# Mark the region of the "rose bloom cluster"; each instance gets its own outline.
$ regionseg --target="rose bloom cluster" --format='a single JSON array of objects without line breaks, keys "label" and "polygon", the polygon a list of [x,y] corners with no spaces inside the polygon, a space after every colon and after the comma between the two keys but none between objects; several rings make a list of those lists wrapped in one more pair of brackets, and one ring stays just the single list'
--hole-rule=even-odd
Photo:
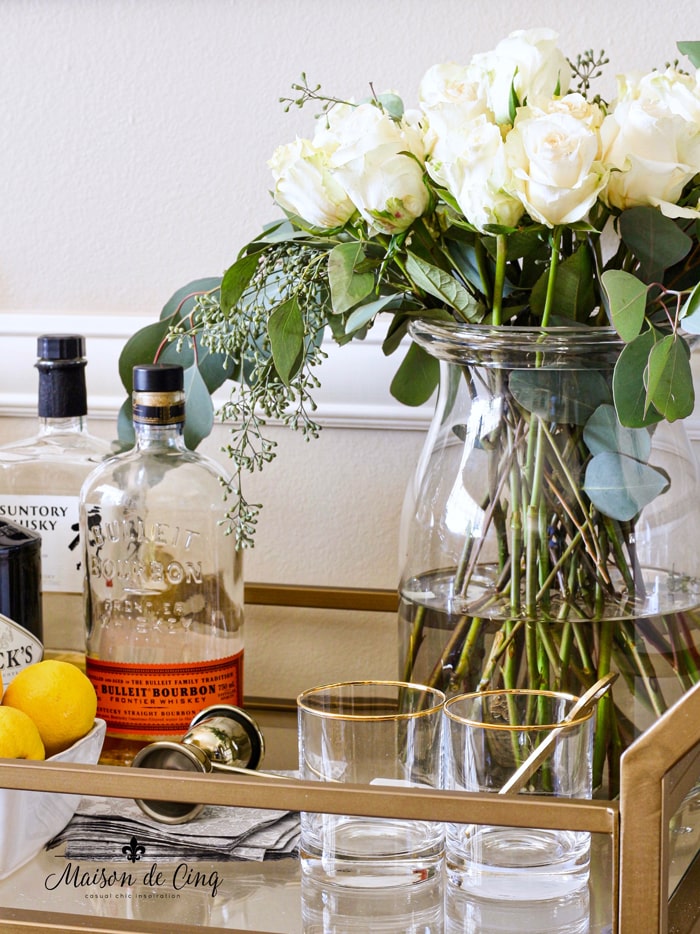
[{"label": "rose bloom cluster", "polygon": [[672,69],[619,77],[617,97],[610,107],[587,100],[581,93],[571,91],[572,69],[557,45],[557,34],[547,29],[514,32],[489,52],[475,55],[467,66],[449,63],[432,66],[420,82],[419,109],[394,117],[374,101],[337,104],[321,117],[313,139],[298,139],[277,149],[269,163],[275,180],[274,197],[279,206],[313,226],[326,229],[342,227],[359,213],[371,233],[398,234],[406,229],[432,205],[425,173],[439,189],[444,189],[471,225],[482,232],[492,225],[514,227],[524,215],[551,228],[583,222],[599,198],[609,209],[620,210],[639,205],[653,205],[669,217],[700,216],[700,206],[677,205],[686,184],[700,172],[700,70],[693,75]]}]

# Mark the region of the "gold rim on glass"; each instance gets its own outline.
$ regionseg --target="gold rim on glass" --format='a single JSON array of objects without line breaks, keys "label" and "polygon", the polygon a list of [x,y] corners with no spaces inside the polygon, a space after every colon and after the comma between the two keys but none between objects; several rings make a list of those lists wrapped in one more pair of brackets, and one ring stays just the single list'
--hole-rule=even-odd
[{"label": "gold rim on glass", "polygon": [[[531,731],[549,731],[562,727],[562,721],[551,723],[513,724],[495,724],[469,718],[453,712],[450,708],[459,702],[484,698],[491,696],[531,696],[570,701],[573,706],[579,698],[568,693],[533,689],[496,689],[457,695],[446,701],[443,708],[446,716],[453,721],[468,726],[488,730],[514,732]],[[594,711],[592,706],[588,711],[566,723],[567,732],[571,727],[584,723],[590,719]]]},{"label": "gold rim on glass", "polygon": [[[388,680],[355,680],[357,681],[337,682],[308,689],[300,693],[297,698],[297,707],[306,713],[320,717],[339,720],[377,722],[420,718],[434,714],[444,707],[446,698],[444,693],[437,689],[417,683]],[[309,706],[309,700],[313,697],[342,688],[359,688],[368,686],[387,687],[400,689],[396,700],[400,701],[401,691],[419,692],[424,695],[429,695],[435,700],[431,706],[414,711],[406,711],[398,710],[394,713],[385,714],[333,712]],[[364,699],[367,704],[372,703],[372,697]]]}]

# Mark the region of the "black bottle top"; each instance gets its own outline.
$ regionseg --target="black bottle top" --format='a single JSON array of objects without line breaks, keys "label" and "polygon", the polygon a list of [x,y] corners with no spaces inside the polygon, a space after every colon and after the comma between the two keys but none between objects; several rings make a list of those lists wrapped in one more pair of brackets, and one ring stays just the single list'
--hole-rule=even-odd
[{"label": "black bottle top", "polygon": [[87,415],[87,396],[85,374],[86,361],[85,356],[85,340],[81,335],[58,334],[40,336],[37,341],[37,361],[36,366],[39,372],[38,415],[42,418],[69,418]]},{"label": "black bottle top", "polygon": [[133,366],[133,392],[178,392],[184,389],[184,372],[182,366],[175,364],[148,364]]},{"label": "black bottle top", "polygon": [[7,520],[0,520],[0,612],[28,630],[41,641],[43,637],[41,591],[41,538],[39,534]]}]

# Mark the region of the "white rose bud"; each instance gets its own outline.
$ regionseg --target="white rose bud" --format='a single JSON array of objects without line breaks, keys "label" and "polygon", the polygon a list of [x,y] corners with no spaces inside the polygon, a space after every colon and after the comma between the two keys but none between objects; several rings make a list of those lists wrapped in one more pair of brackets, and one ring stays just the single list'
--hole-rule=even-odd
[{"label": "white rose bud", "polygon": [[549,29],[517,30],[500,42],[494,50],[474,56],[471,65],[480,72],[485,95],[498,124],[511,123],[511,87],[515,90],[519,103],[523,105],[539,97],[561,96],[568,92],[571,80],[571,69],[565,57],[557,46],[558,34]]},{"label": "white rose bud", "polygon": [[269,161],[275,183],[273,196],[277,204],[287,211],[298,216],[311,225],[322,228],[332,228],[344,225],[356,210],[345,191],[329,170],[327,154],[322,150],[315,148],[309,140],[298,139],[291,143],[278,147]]},{"label": "white rose bud", "polygon": [[512,173],[511,193],[519,198],[532,218],[550,227],[575,223],[583,219],[594,204],[607,182],[608,172],[599,159],[601,144],[598,130],[589,124],[588,114],[583,120],[566,110],[549,112],[531,108],[522,108],[518,112],[513,129],[509,133],[505,142],[508,165]]},{"label": "white rose bud", "polygon": [[423,179],[424,169],[424,148],[420,129],[415,123],[404,120],[397,122],[372,103],[365,103],[354,107],[332,108],[328,128],[320,130],[320,136],[330,148],[329,165],[335,178],[344,188],[371,230],[392,234],[405,230],[428,206],[429,194]]}]

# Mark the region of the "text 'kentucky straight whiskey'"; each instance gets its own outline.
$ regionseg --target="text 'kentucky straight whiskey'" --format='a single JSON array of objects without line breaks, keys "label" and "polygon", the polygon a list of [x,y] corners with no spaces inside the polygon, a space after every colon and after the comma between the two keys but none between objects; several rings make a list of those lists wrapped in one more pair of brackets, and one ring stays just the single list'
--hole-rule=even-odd
[{"label": "text 'kentucky straight whiskey'", "polygon": [[218,703],[240,705],[243,697],[243,562],[225,518],[226,479],[216,462],[186,448],[183,437],[184,413],[183,369],[176,365],[154,365],[134,367],[133,417],[137,444],[132,450],[109,459],[88,477],[81,493],[80,520],[86,567],[87,671],[98,695],[98,715],[107,721],[107,738],[102,761],[128,762],[142,745],[160,739],[177,739],[186,733],[192,717],[205,707]]}]

